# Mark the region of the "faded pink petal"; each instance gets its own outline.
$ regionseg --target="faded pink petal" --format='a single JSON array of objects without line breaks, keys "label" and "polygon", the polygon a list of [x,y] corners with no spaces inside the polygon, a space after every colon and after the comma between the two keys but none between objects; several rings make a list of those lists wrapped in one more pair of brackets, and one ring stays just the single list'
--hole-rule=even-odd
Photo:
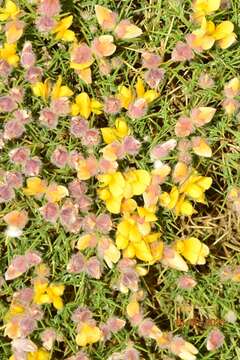
[{"label": "faded pink petal", "polygon": [[116,171],[118,167],[118,163],[115,161],[110,161],[106,159],[102,158],[101,160],[100,158],[98,169],[100,173],[105,173],[112,172]]},{"label": "faded pink petal", "polygon": [[17,165],[23,165],[29,158],[30,154],[30,150],[28,148],[22,147],[18,147],[20,148],[16,148],[10,151],[9,156],[10,154],[10,160]]},{"label": "faded pink petal", "polygon": [[164,158],[164,157],[168,156],[171,151],[174,150],[177,144],[177,142],[175,139],[171,139],[163,143],[156,145],[153,149],[152,147],[150,155],[152,161]]},{"label": "faded pink petal", "polygon": [[17,108],[17,104],[15,100],[10,96],[6,95],[7,96],[1,96],[0,99],[0,112],[11,112],[15,109]]},{"label": "faded pink petal", "polygon": [[75,254],[70,258],[67,268],[68,272],[73,273],[80,273],[84,271],[85,269],[85,257],[79,252]]},{"label": "faded pink petal", "polygon": [[89,130],[89,128],[88,121],[80,117],[74,117],[71,119],[70,130],[70,134],[76,137],[77,138],[81,138],[85,137],[87,130]]},{"label": "faded pink petal", "polygon": [[198,83],[199,87],[203,89],[208,89],[213,87],[214,85],[214,81],[210,76],[208,73],[204,72],[202,72],[199,78]]},{"label": "faded pink petal", "polygon": [[23,338],[18,338],[20,339],[13,339],[12,343],[11,343],[13,351],[22,352],[26,353],[29,352],[33,352],[37,350],[37,347],[31,340]]},{"label": "faded pink petal", "polygon": [[23,255],[17,255],[19,256],[15,256],[9,266],[5,274],[5,279],[8,280],[12,280],[18,277],[28,270],[28,265],[26,259],[27,258]]},{"label": "faded pink petal", "polygon": [[53,100],[52,101],[50,106],[50,110],[58,116],[65,116],[69,114],[70,112],[70,104],[68,98],[62,97],[61,98]]},{"label": "faded pink petal", "polygon": [[131,104],[129,106],[127,115],[132,119],[138,119],[146,115],[146,114],[148,107],[147,101],[143,98],[140,98],[136,100]]},{"label": "faded pink petal", "polygon": [[207,338],[207,349],[210,351],[214,351],[222,346],[224,342],[225,337],[224,335],[219,329],[215,328],[209,334]]},{"label": "faded pink petal", "polygon": [[43,15],[37,19],[36,24],[36,28],[41,32],[47,33],[51,31],[52,30],[56,24],[56,22],[53,18],[48,15]]},{"label": "faded pink petal", "polygon": [[49,17],[53,17],[59,14],[61,7],[59,0],[41,0],[39,5],[37,9],[37,12],[41,15],[46,15],[46,13]]},{"label": "faded pink petal", "polygon": [[23,171],[24,175],[28,177],[33,176],[38,176],[40,173],[42,165],[42,163],[39,157],[35,156],[35,157],[28,159],[25,163],[23,167]]},{"label": "faded pink petal", "polygon": [[54,343],[57,337],[56,331],[55,330],[51,328],[47,328],[41,333],[40,337],[44,347],[46,349],[49,351],[53,348]]},{"label": "faded pink petal", "polygon": [[68,165],[73,169],[76,170],[78,165],[78,162],[83,159],[83,156],[76,150],[74,150],[69,153],[68,161]]},{"label": "faded pink petal", "polygon": [[156,54],[150,52],[145,51],[142,55],[142,64],[144,68],[150,69],[154,69],[158,68],[162,61],[160,56]]},{"label": "faded pink petal", "polygon": [[126,322],[126,321],[119,318],[112,316],[114,317],[110,317],[107,321],[107,323],[106,323],[112,333],[115,333],[119,331],[125,326]]},{"label": "faded pink petal", "polygon": [[11,64],[10,66],[5,60],[0,60],[0,76],[4,78],[7,78],[10,74],[12,70]]},{"label": "faded pink petal", "polygon": [[75,200],[75,202],[78,206],[80,211],[83,212],[87,212],[90,208],[92,204],[92,199],[88,196],[84,194],[83,196],[82,194],[82,196]]},{"label": "faded pink petal", "polygon": [[31,66],[29,69],[28,67],[25,77],[28,82],[32,83],[32,84],[42,80],[41,79],[43,74],[43,72],[42,68],[35,66]]},{"label": "faded pink petal", "polygon": [[104,112],[108,114],[114,115],[118,113],[121,109],[121,104],[120,100],[114,97],[114,96],[110,96],[106,98],[104,102]]},{"label": "faded pink petal", "polygon": [[179,277],[178,282],[178,286],[183,289],[191,289],[197,285],[197,283],[191,276],[187,275],[183,275]]},{"label": "faded pink petal", "polygon": [[36,60],[36,57],[32,49],[32,45],[30,41],[26,41],[24,44],[21,54],[21,59],[20,57],[21,65],[26,69],[27,69],[31,67],[35,64]]},{"label": "faded pink petal", "polygon": [[96,279],[100,279],[101,275],[101,265],[98,259],[94,255],[94,257],[89,258],[86,263],[85,268],[86,273],[91,277]]},{"label": "faded pink petal", "polygon": [[192,60],[194,58],[194,54],[191,48],[188,43],[185,43],[181,41],[177,41],[176,45],[172,52],[171,56],[171,60],[179,62],[180,61]]},{"label": "faded pink petal", "polygon": [[20,189],[18,188],[22,187],[23,182],[23,178],[21,173],[16,171],[7,171],[4,176],[5,178],[5,180],[9,187],[12,187],[14,189]]},{"label": "faded pink petal", "polygon": [[15,293],[14,292],[13,299],[19,302],[23,305],[25,306],[29,305],[32,301],[34,293],[33,289],[29,287],[28,288],[24,288]]},{"label": "faded pink petal", "polygon": [[124,138],[122,142],[123,150],[123,151],[130,155],[136,156],[141,146],[140,142],[137,140],[132,136],[127,136],[125,137]]},{"label": "faded pink petal", "polygon": [[88,308],[84,307],[78,307],[73,313],[71,318],[74,322],[78,323],[83,322],[87,322],[92,319],[92,313]]},{"label": "faded pink petal", "polygon": [[8,185],[2,184],[4,185],[0,185],[0,203],[4,203],[10,201],[15,198],[15,194],[12,188]]},{"label": "faded pink petal", "polygon": [[144,79],[147,85],[149,85],[150,88],[154,89],[158,87],[160,83],[161,82],[163,81],[165,73],[165,70],[163,69],[151,69],[147,71],[146,71],[144,75]]},{"label": "faded pink petal", "polygon": [[73,180],[68,184],[68,186],[69,192],[71,197],[74,197],[72,198],[77,199],[81,197],[87,190],[86,183],[81,181],[77,179]]},{"label": "faded pink petal", "polygon": [[97,230],[103,233],[108,233],[112,228],[112,221],[110,215],[106,214],[100,214],[96,219],[96,224]]},{"label": "faded pink petal", "polygon": [[82,137],[81,141],[83,145],[90,148],[98,145],[100,141],[100,137],[99,130],[93,128],[86,131],[85,136]]},{"label": "faded pink petal", "polygon": [[180,117],[177,122],[175,128],[175,132],[176,136],[180,137],[184,137],[189,135],[193,133],[194,129],[191,119],[188,117]]},{"label": "faded pink petal", "polygon": [[28,266],[34,266],[39,264],[43,261],[42,260],[40,253],[36,251],[30,250],[25,253],[25,256]]},{"label": "faded pink petal", "polygon": [[24,125],[30,122],[30,115],[26,110],[22,110],[18,109],[20,110],[15,110],[13,113],[13,115],[14,119],[18,121]]},{"label": "faded pink petal", "polygon": [[64,146],[59,145],[54,151],[52,154],[51,159],[52,164],[60,168],[62,168],[66,166],[68,162],[68,152]]},{"label": "faded pink petal", "polygon": [[237,112],[240,108],[240,102],[238,100],[230,98],[226,98],[222,103],[222,107],[223,107],[226,113],[226,114],[231,115]]},{"label": "faded pink petal", "polygon": [[78,64],[84,64],[92,61],[93,60],[92,56],[92,52],[88,45],[86,43],[82,43],[78,46],[74,47],[71,53],[71,61]]},{"label": "faded pink petal", "polygon": [[23,100],[24,92],[23,88],[18,87],[15,87],[11,88],[9,92],[9,97],[10,95],[11,99],[17,103],[21,103]]},{"label": "faded pink petal", "polygon": [[13,119],[8,121],[4,124],[4,139],[9,140],[16,139],[21,137],[25,131],[25,129],[24,125],[17,120]]},{"label": "faded pink petal", "polygon": [[53,224],[55,224],[58,218],[59,214],[59,208],[58,204],[48,202],[50,203],[48,203],[39,209],[40,212],[44,219],[49,222]]},{"label": "faded pink petal", "polygon": [[58,115],[52,110],[48,108],[45,108],[41,110],[39,120],[42,125],[46,127],[51,129],[55,129],[57,127],[58,123]]},{"label": "faded pink petal", "polygon": [[138,360],[140,359],[140,355],[138,351],[137,350],[133,348],[131,348],[127,349],[124,353],[123,360]]}]

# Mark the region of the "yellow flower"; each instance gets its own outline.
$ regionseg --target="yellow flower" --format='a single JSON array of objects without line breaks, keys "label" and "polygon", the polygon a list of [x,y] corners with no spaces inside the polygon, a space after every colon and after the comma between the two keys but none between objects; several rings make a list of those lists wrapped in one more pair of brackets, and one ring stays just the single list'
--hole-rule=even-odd
[{"label": "yellow flower", "polygon": [[151,179],[151,176],[148,171],[140,169],[136,169],[138,170],[130,170],[124,174],[125,179],[126,183],[127,186],[126,186],[124,194],[126,198],[129,198],[136,195],[142,195],[150,183]]},{"label": "yellow flower", "polygon": [[180,187],[178,192],[183,193],[190,197],[194,200],[201,203],[206,203],[205,198],[205,194],[204,196],[205,191],[209,189],[212,183],[212,181],[211,177],[206,177],[198,175],[195,171],[193,174],[189,176],[189,177]]},{"label": "yellow flower", "polygon": [[209,255],[209,250],[208,246],[204,244],[198,239],[194,237],[192,237],[182,240],[177,240],[176,245],[176,250],[186,259],[192,264],[195,265],[202,265],[206,263],[206,261],[205,257]]},{"label": "yellow flower", "polygon": [[51,356],[49,352],[44,349],[38,349],[37,351],[31,352],[27,354],[27,360],[50,360]]},{"label": "yellow flower", "polygon": [[123,138],[129,134],[130,132],[127,124],[123,118],[118,118],[115,122],[115,128],[105,127],[107,128],[101,128],[101,131],[103,139],[106,144],[109,144],[115,141]]},{"label": "yellow flower", "polygon": [[90,324],[86,322],[81,325],[80,330],[77,336],[76,337],[76,344],[83,347],[89,345],[87,344],[92,344],[99,341],[100,340],[102,336],[102,332],[101,331],[97,326]]},{"label": "yellow flower", "polygon": [[125,181],[123,176],[121,172],[113,172],[115,173],[103,174],[98,176],[98,179],[101,183],[101,187],[103,187],[108,186],[109,190],[115,197],[123,195],[125,187]]},{"label": "yellow flower", "polygon": [[37,82],[31,85],[32,90],[34,95],[38,97],[43,97],[41,98],[46,99],[48,98],[50,94],[50,90],[51,88],[49,79],[47,79],[43,82]]},{"label": "yellow flower", "polygon": [[8,44],[6,42],[2,48],[0,48],[0,58],[1,60],[5,60],[8,64],[14,67],[16,67],[17,66],[19,61],[19,57],[16,53],[16,44]]},{"label": "yellow flower", "polygon": [[64,197],[68,196],[68,189],[64,186],[53,183],[54,184],[50,184],[46,190],[46,197],[49,202],[58,202],[64,198]]},{"label": "yellow flower", "polygon": [[207,21],[206,18],[203,18],[201,24],[201,28],[198,29],[192,32],[195,37],[193,41],[193,47],[197,49],[199,48],[203,50],[209,50],[214,44],[217,40],[217,44],[223,49],[230,47],[236,40],[236,35],[233,31],[235,26],[229,21],[225,21],[216,26],[212,21]]},{"label": "yellow flower", "polygon": [[33,298],[34,303],[41,305],[42,304],[48,304],[52,303],[54,307],[58,310],[62,309],[63,307],[63,302],[61,298],[62,293],[63,295],[64,289],[64,285],[51,284],[49,285],[47,281],[43,280],[36,280],[34,283],[34,300]]},{"label": "yellow flower", "polygon": [[118,88],[117,98],[119,99],[123,108],[128,109],[129,105],[136,99],[141,98],[143,98],[149,103],[155,100],[159,95],[156,90],[149,90],[145,91],[144,84],[141,78],[139,77],[138,77],[136,85],[135,84],[136,95],[132,89],[127,87],[121,84]]},{"label": "yellow flower", "polygon": [[59,21],[58,22],[52,31],[55,35],[56,33],[56,38],[57,40],[61,40],[69,42],[71,42],[75,40],[75,33],[71,30],[67,29],[72,25],[73,17],[72,15],[69,16],[64,18]]},{"label": "yellow flower", "polygon": [[27,187],[23,189],[23,193],[27,196],[38,196],[43,194],[46,190],[46,182],[37,177],[30,177],[32,178],[28,178],[26,182],[27,182]]},{"label": "yellow flower", "polygon": [[4,21],[9,19],[10,18],[14,19],[15,18],[19,15],[20,11],[20,10],[14,2],[10,0],[6,0],[5,2],[5,6],[4,8],[0,7],[0,21]]},{"label": "yellow flower", "polygon": [[62,86],[62,76],[60,75],[57,80],[56,84],[53,86],[51,95],[52,99],[56,100],[62,97],[69,97],[73,95],[73,91],[67,86]]},{"label": "yellow flower", "polygon": [[104,201],[105,201],[105,204],[108,211],[114,214],[118,214],[119,213],[121,208],[122,196],[118,196],[116,197],[107,189],[103,189],[98,191],[99,198]]},{"label": "yellow flower", "polygon": [[72,105],[71,111],[73,116],[79,115],[79,114],[85,118],[88,119],[92,112],[98,115],[102,113],[102,104],[98,101],[94,99],[90,99],[89,95],[84,92],[76,96],[75,101]]},{"label": "yellow flower", "polygon": [[52,99],[56,100],[62,97],[69,97],[73,95],[73,93],[71,89],[67,86],[62,86],[62,76],[60,75],[57,80],[57,81],[53,86],[51,91],[51,84],[49,79],[47,79],[43,82],[38,82],[34,83],[31,87],[32,87],[33,94],[38,97],[42,97],[42,98],[46,99],[50,96],[50,92],[51,94]]},{"label": "yellow flower", "polygon": [[145,221],[149,222],[153,222],[157,220],[157,216],[155,215],[156,209],[153,205],[152,207],[146,208],[142,207],[138,207],[137,210],[138,213],[140,217],[144,219]]},{"label": "yellow flower", "polygon": [[216,11],[220,8],[221,0],[196,0],[193,4],[193,12],[194,10],[193,18],[197,21],[201,21],[204,16],[209,15]]}]

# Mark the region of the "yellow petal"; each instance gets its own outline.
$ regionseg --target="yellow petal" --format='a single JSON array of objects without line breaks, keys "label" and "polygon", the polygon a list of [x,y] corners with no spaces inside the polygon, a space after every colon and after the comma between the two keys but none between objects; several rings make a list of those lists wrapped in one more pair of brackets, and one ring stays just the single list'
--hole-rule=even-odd
[{"label": "yellow petal", "polygon": [[187,178],[189,171],[187,164],[184,163],[179,161],[176,165],[173,171],[172,178],[174,182],[182,182]]},{"label": "yellow petal", "polygon": [[81,69],[77,71],[78,74],[81,80],[85,82],[87,84],[91,84],[92,82],[92,75],[90,67],[89,68]]},{"label": "yellow petal", "polygon": [[118,38],[123,39],[121,40],[126,40],[138,37],[139,36],[142,34],[142,30],[138,27],[135,25],[130,23],[126,23],[126,21],[122,20],[124,21],[120,21],[120,23],[116,26],[115,31],[114,31]]},{"label": "yellow petal", "polygon": [[76,96],[76,102],[79,107],[79,114],[85,118],[88,119],[91,113],[91,102],[89,97],[87,93],[84,92]]},{"label": "yellow petal", "polygon": [[150,262],[153,260],[153,256],[152,256],[150,247],[144,240],[139,242],[134,243],[135,252],[135,256],[139,259],[146,262]]},{"label": "yellow petal", "polygon": [[231,34],[234,30],[234,26],[232,22],[230,21],[223,21],[223,22],[216,26],[215,33],[214,31],[214,36],[215,40],[220,40]]},{"label": "yellow petal", "polygon": [[182,240],[179,241],[181,241],[183,246],[181,250],[181,253],[190,263],[195,265],[198,264],[200,265],[205,264],[206,260],[205,257],[208,256],[209,252],[209,248],[198,239],[194,237],[190,237],[190,238]]},{"label": "yellow petal", "polygon": [[129,130],[128,125],[124,119],[123,118],[119,118],[115,121],[115,125],[116,129],[115,132],[118,137],[123,138],[129,134]]},{"label": "yellow petal", "polygon": [[117,140],[117,137],[114,129],[110,128],[101,128],[101,131],[103,139],[106,144],[109,144]]},{"label": "yellow petal", "polygon": [[226,49],[228,48],[235,43],[237,39],[237,35],[234,33],[232,33],[228,35],[222,39],[217,42],[221,49]]},{"label": "yellow petal", "polygon": [[71,30],[68,30],[64,31],[63,36],[62,37],[61,35],[59,39],[69,42],[73,42],[75,39],[75,33]]},{"label": "yellow petal", "polygon": [[155,90],[147,90],[144,95],[145,96],[143,96],[145,100],[149,103],[153,102],[157,97],[158,99],[159,93]]},{"label": "yellow petal", "polygon": [[122,85],[121,84],[118,88],[118,92],[117,97],[120,101],[123,108],[128,109],[129,105],[133,100],[134,97],[131,88],[127,88],[126,86]]},{"label": "yellow petal", "polygon": [[137,97],[141,98],[142,97],[144,96],[145,92],[144,84],[142,79],[139,76],[137,79],[136,87],[136,91]]},{"label": "yellow petal", "polygon": [[131,300],[127,306],[126,310],[127,314],[130,318],[140,313],[140,307],[138,302],[134,299],[132,300]]},{"label": "yellow petal", "polygon": [[92,99],[91,100],[91,111],[94,113],[98,115],[102,113],[102,110],[103,106],[98,100]]}]

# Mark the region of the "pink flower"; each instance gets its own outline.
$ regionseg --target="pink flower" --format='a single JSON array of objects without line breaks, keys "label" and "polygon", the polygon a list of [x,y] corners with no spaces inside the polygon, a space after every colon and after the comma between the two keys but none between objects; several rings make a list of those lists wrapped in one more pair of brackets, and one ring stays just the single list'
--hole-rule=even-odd
[{"label": "pink flower", "polygon": [[68,98],[62,97],[61,98],[53,100],[52,101],[50,106],[50,110],[54,113],[59,116],[64,116],[69,114],[70,110],[70,106]]},{"label": "pink flower", "polygon": [[55,129],[57,127],[58,123],[58,115],[52,110],[48,108],[45,108],[41,110],[39,120],[42,125],[46,127],[51,129]]},{"label": "pink flower", "polygon": [[149,87],[153,89],[158,87],[161,81],[163,81],[165,73],[165,70],[163,69],[151,69],[147,71],[146,71],[144,75],[144,79],[145,81],[149,86]]},{"label": "pink flower", "polygon": [[76,150],[74,150],[69,153],[68,162],[68,167],[69,165],[72,169],[76,170],[77,168],[78,162],[83,159],[83,156]]},{"label": "pink flower", "polygon": [[[31,340],[23,338],[18,338],[20,339],[13,339],[12,343],[11,343],[14,354],[14,359],[18,360],[23,359],[23,360],[26,359],[26,353],[33,352],[37,351],[37,347]],[[20,354],[21,356],[22,357],[18,357]],[[16,353],[18,354],[17,356],[16,358]]]},{"label": "pink flower", "polygon": [[71,202],[70,200],[66,200],[60,211],[60,221],[67,231],[74,233],[78,233],[80,231],[81,227],[82,220],[78,215],[78,207]]},{"label": "pink flower", "polygon": [[156,160],[161,159],[168,156],[171,151],[176,148],[177,142],[175,139],[171,139],[163,143],[156,145],[153,149],[152,147],[150,155],[152,161]]},{"label": "pink flower", "polygon": [[23,178],[20,172],[14,171],[7,171],[4,176],[5,180],[5,182],[9,185],[7,186],[14,188],[12,189],[17,189],[22,187],[23,182]]},{"label": "pink flower", "polygon": [[75,254],[70,258],[67,268],[68,272],[73,273],[80,273],[84,271],[85,269],[85,258],[83,254],[79,252]]},{"label": "pink flower", "polygon": [[87,131],[89,128],[88,121],[80,117],[74,117],[71,119],[70,128],[70,134],[76,137],[77,138],[81,138],[85,137],[85,135]]},{"label": "pink flower", "polygon": [[3,135],[5,140],[10,140],[14,139],[19,138],[22,136],[25,131],[25,128],[23,124],[17,120],[13,119],[8,121],[4,124],[4,133]]},{"label": "pink flower", "polygon": [[101,58],[99,62],[99,71],[101,75],[106,76],[110,74],[112,70],[111,64],[109,60],[107,59]]},{"label": "pink flower", "polygon": [[75,204],[77,204],[77,207],[78,205],[80,211],[83,212],[87,212],[91,206],[92,204],[92,199],[86,195],[85,194],[83,195],[82,196],[75,200]]},{"label": "pink flower", "polygon": [[54,151],[52,154],[51,159],[52,164],[60,168],[62,168],[66,166],[68,162],[68,156],[69,158],[68,152],[64,146],[59,145]]},{"label": "pink flower", "polygon": [[59,14],[61,8],[59,0],[42,0],[39,5],[37,9],[37,12],[41,15],[46,15],[50,17],[53,17]]},{"label": "pink flower", "polygon": [[89,258],[86,262],[85,266],[85,270],[87,274],[91,277],[96,279],[100,279],[102,273],[101,272],[101,265],[99,261],[96,256]]},{"label": "pink flower", "polygon": [[40,212],[44,219],[49,222],[53,224],[55,224],[58,218],[59,214],[59,208],[58,204],[48,202],[50,203],[48,203],[39,209]]},{"label": "pink flower", "polygon": [[181,41],[178,41],[175,47],[172,52],[171,59],[173,61],[178,61],[176,62],[182,61],[191,60],[194,58],[194,54],[191,48],[188,43],[185,43]]},{"label": "pink flower", "polygon": [[189,135],[193,133],[194,129],[191,119],[188,117],[180,117],[177,122],[175,128],[175,132],[176,136],[180,137],[184,137]]},{"label": "pink flower", "polygon": [[86,354],[81,351],[79,352],[75,355],[68,358],[65,360],[89,360],[89,359]]},{"label": "pink flower", "polygon": [[150,69],[154,69],[158,68],[161,63],[161,57],[158,55],[150,52],[145,51],[142,55],[142,64],[144,68]]},{"label": "pink flower", "polygon": [[181,275],[183,276],[179,277],[178,282],[178,286],[183,289],[191,289],[197,285],[197,283],[191,276],[185,275]]},{"label": "pink flower", "polygon": [[33,176],[38,176],[41,170],[42,164],[42,163],[39,157],[35,156],[35,157],[28,159],[23,166],[23,171],[24,175],[28,177]]},{"label": "pink flower", "polygon": [[86,184],[77,179],[76,179],[72,181],[68,184],[68,186],[69,192],[71,197],[73,197],[75,199],[79,199],[87,190]]},{"label": "pink flower", "polygon": [[30,41],[26,41],[28,42],[25,42],[21,53],[21,59],[20,57],[21,65],[26,69],[30,68],[35,65],[36,59],[36,57],[32,49],[32,45]]},{"label": "pink flower", "polygon": [[82,43],[78,46],[74,47],[71,53],[71,62],[79,64],[84,64],[93,61],[92,54],[92,52],[88,45],[86,43]]},{"label": "pink flower", "polygon": [[108,233],[112,228],[112,221],[110,215],[106,214],[100,214],[96,219],[96,224],[97,230],[103,233]]},{"label": "pink flower", "polygon": [[208,89],[213,87],[214,85],[214,81],[206,72],[202,72],[199,78],[198,83],[199,87],[203,89]]},{"label": "pink flower", "polygon": [[9,156],[10,154],[10,160],[17,165],[23,165],[29,158],[30,154],[30,150],[24,147],[18,147],[20,148],[16,148],[10,151]]},{"label": "pink flower", "polygon": [[240,102],[238,100],[230,98],[226,98],[222,103],[222,107],[223,107],[227,115],[232,115],[237,112],[240,108]]},{"label": "pink flower", "polygon": [[23,101],[24,91],[22,88],[18,87],[15,87],[11,88],[9,92],[9,97],[10,95],[11,99],[17,103],[21,103]]},{"label": "pink flower", "polygon": [[13,113],[14,119],[18,121],[22,124],[24,125],[30,122],[30,114],[25,110],[15,110]]},{"label": "pink flower", "polygon": [[26,260],[29,267],[39,265],[42,261],[42,259],[40,253],[36,251],[34,251],[30,250],[26,252],[25,255]]},{"label": "pink flower", "polygon": [[98,145],[100,141],[100,137],[99,130],[93,128],[86,131],[85,136],[82,137],[81,141],[83,145],[90,148]]},{"label": "pink flower", "polygon": [[31,83],[35,83],[41,80],[42,74],[43,74],[43,70],[39,67],[35,66],[31,66],[33,67],[28,68],[25,76],[26,80]]},{"label": "pink flower", "polygon": [[136,100],[131,104],[129,105],[128,112],[128,116],[132,119],[138,119],[146,115],[146,114],[148,107],[147,101],[143,98],[140,98]]},{"label": "pink flower", "polygon": [[12,68],[5,60],[0,60],[0,76],[4,78],[8,77],[11,72]]},{"label": "pink flower", "polygon": [[10,96],[1,96],[0,99],[0,112],[8,112],[10,113],[17,108],[17,104],[14,99]]},{"label": "pink flower", "polygon": [[140,142],[137,140],[132,136],[125,136],[122,142],[123,151],[128,154],[131,155],[135,156],[138,153],[141,146]]},{"label": "pink flower", "polygon": [[138,351],[137,350],[133,348],[128,348],[130,349],[125,350],[123,360],[138,360],[140,359],[140,355]]},{"label": "pink flower", "polygon": [[0,185],[0,203],[5,203],[10,201],[15,198],[15,194],[13,190],[9,185],[3,184],[4,185]]},{"label": "pink flower", "polygon": [[104,102],[104,112],[108,114],[114,115],[118,113],[121,109],[121,104],[120,100],[114,97],[114,96],[110,96],[106,98]]},{"label": "pink flower", "polygon": [[118,163],[115,161],[110,161],[106,159],[102,158],[103,159],[100,159],[98,168],[100,173],[105,173],[112,172],[116,171],[118,167]]},{"label": "pink flower", "polygon": [[224,342],[225,337],[221,331],[219,329],[215,328],[209,334],[207,338],[207,349],[210,351],[214,351],[222,346]]},{"label": "pink flower", "polygon": [[56,25],[56,21],[51,17],[48,15],[43,15],[37,19],[36,23],[36,27],[40,32],[47,33],[51,31],[54,27]]},{"label": "pink flower", "polygon": [[25,272],[28,270],[28,265],[26,259],[27,258],[23,255],[17,255],[19,256],[15,256],[11,262],[6,272],[5,273],[5,279],[8,280],[12,280],[20,276]]},{"label": "pink flower", "polygon": [[150,319],[144,319],[142,323],[139,325],[138,330],[139,335],[143,337],[150,337],[152,333],[153,329],[155,325],[153,321]]},{"label": "pink flower", "polygon": [[34,293],[33,289],[29,287],[25,288],[24,288],[13,294],[13,300],[15,300],[25,306],[28,306],[32,301]]},{"label": "pink flower", "polygon": [[49,351],[53,348],[54,343],[57,337],[56,331],[55,330],[51,328],[47,328],[42,332],[40,336],[44,347],[46,349]]},{"label": "pink flower", "polygon": [[75,323],[86,322],[87,322],[92,319],[92,313],[88,308],[82,307],[78,307],[73,313],[71,318]]}]

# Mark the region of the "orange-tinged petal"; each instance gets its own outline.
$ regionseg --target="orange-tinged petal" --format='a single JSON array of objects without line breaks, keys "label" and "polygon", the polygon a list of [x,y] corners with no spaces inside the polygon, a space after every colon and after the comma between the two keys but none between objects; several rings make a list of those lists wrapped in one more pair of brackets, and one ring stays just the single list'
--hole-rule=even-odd
[{"label": "orange-tinged petal", "polygon": [[181,183],[181,182],[185,181],[189,173],[189,169],[187,165],[187,164],[184,163],[179,161],[174,168],[172,176],[173,181],[177,183]]},{"label": "orange-tinged petal", "polygon": [[142,30],[138,27],[127,20],[123,20],[119,22],[114,31],[115,35],[120,39],[122,40],[126,40],[138,37],[139,36],[142,34]]},{"label": "orange-tinged petal", "polygon": [[194,153],[199,156],[207,157],[211,157],[212,155],[212,151],[210,147],[205,139],[200,137],[197,137],[192,139],[192,148]]},{"label": "orange-tinged petal", "polygon": [[95,54],[100,57],[107,57],[112,55],[116,50],[116,45],[113,43],[114,39],[112,35],[102,35],[99,37],[94,39],[92,46],[92,49]]},{"label": "orange-tinged petal", "polygon": [[200,127],[210,122],[212,119],[216,111],[216,109],[211,107],[197,107],[199,108],[194,108],[191,113],[191,120],[196,127]]},{"label": "orange-tinged petal", "polygon": [[97,20],[99,24],[103,30],[112,30],[116,26],[117,22],[116,23],[117,15],[117,14],[105,7],[99,5],[95,5],[95,11]]}]

